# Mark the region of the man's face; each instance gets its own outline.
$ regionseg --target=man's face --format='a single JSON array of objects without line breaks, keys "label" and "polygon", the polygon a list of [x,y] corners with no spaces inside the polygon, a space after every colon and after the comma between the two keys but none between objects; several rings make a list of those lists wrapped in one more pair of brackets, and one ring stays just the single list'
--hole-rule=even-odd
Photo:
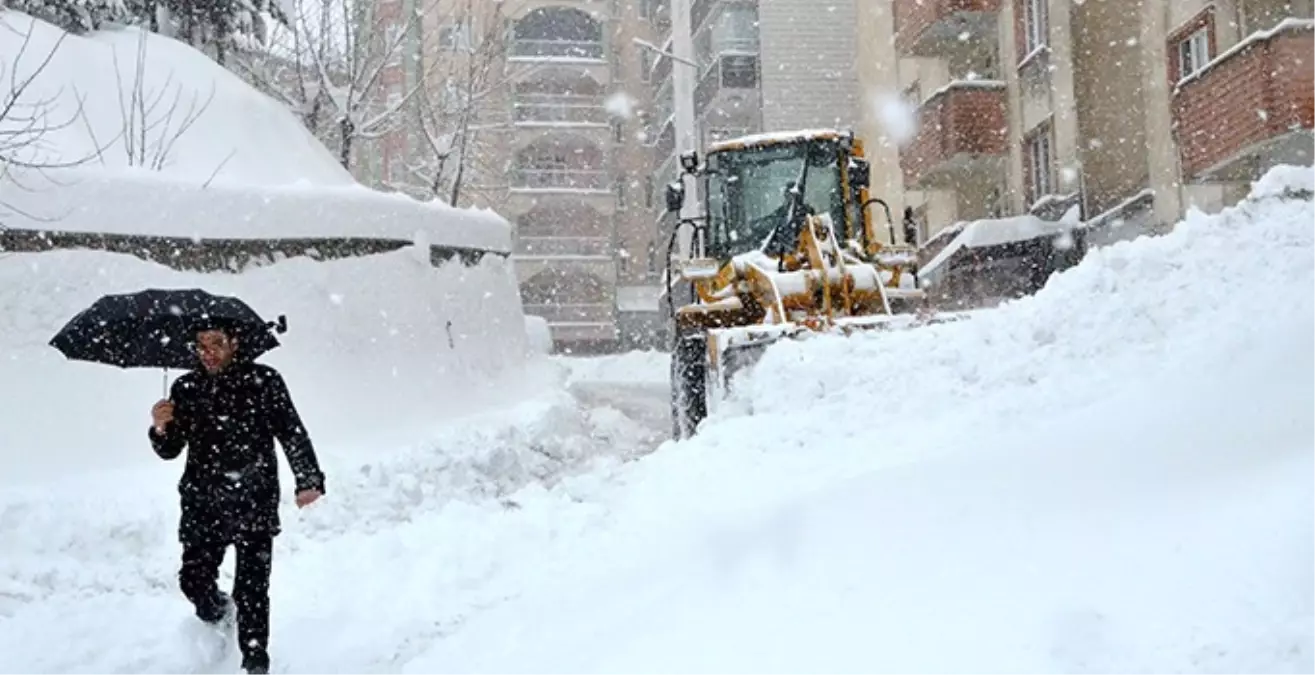
[{"label": "man's face", "polygon": [[209,373],[217,373],[223,370],[232,361],[237,345],[236,339],[219,330],[208,330],[197,333],[197,352],[203,366]]}]

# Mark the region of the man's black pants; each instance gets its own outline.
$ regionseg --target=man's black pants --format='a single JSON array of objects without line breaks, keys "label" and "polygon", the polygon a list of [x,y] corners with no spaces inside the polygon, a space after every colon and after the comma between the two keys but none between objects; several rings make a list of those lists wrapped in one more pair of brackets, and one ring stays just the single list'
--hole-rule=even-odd
[{"label": "man's black pants", "polygon": [[[238,640],[245,664],[268,666],[269,598],[273,539],[271,535],[245,534],[234,543],[237,555],[232,599],[236,608]],[[214,620],[219,596],[218,575],[228,544],[220,542],[184,542],[179,579],[182,592],[196,607],[198,618]]]}]

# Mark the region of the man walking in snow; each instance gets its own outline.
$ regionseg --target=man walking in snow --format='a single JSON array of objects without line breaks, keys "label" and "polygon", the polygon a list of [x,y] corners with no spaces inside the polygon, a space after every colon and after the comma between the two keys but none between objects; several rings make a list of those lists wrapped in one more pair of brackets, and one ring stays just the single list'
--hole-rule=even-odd
[{"label": "man walking in snow", "polygon": [[[218,625],[235,613],[243,669],[249,673],[268,673],[269,593],[273,540],[280,532],[278,468],[274,439],[282,445],[296,481],[296,503],[299,508],[315,502],[325,491],[324,479],[311,442],[280,374],[275,369],[240,358],[240,334],[230,325],[213,322],[197,327],[195,347],[202,367],[179,377],[171,388],[170,397],[155,404],[148,436],[157,455],[171,461],[187,448],[186,464],[180,481],[181,511],[179,536],[182,546],[179,586],[202,621]],[[218,570],[230,544],[236,548],[236,572],[231,599],[217,588]]]}]

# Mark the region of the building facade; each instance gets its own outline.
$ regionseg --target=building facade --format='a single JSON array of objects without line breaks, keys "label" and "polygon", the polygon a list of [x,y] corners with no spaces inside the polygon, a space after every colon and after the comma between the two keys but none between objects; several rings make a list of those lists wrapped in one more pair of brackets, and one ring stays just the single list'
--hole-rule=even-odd
[{"label": "building facade", "polygon": [[640,114],[649,108],[648,65],[634,39],[651,39],[652,0],[380,0],[379,10],[395,16],[394,26],[404,26],[406,16],[422,16],[401,56],[383,73],[394,98],[419,86],[435,110],[426,121],[406,118],[374,145],[374,161],[363,168],[376,184],[403,181],[404,165],[440,137],[441,143],[463,138],[460,147],[447,147],[445,181],[453,181],[452,166],[461,165],[458,205],[491,208],[514,225],[515,260],[525,313],[546,318],[558,351],[595,352],[642,346],[653,341],[649,325],[657,319],[658,285],[650,261],[651,153]]},{"label": "building facade", "polygon": [[873,190],[913,209],[921,243],[955,222],[1031,213],[1048,220],[1074,215],[1087,224],[1091,244],[1162,231],[1192,206],[1212,211],[1245,195],[1249,182],[1275,163],[1312,163],[1312,4],[1311,0],[894,0],[888,3],[864,3],[860,13],[860,79],[868,91],[887,92],[917,112],[917,132],[911,139],[898,136],[879,103],[866,108],[862,130],[874,143]]},{"label": "building facade", "polygon": [[[1089,245],[1164,230],[1191,206],[1211,210],[1242,197],[1249,181],[1277,162],[1312,163],[1312,0],[768,0],[437,0],[438,11],[428,11],[409,48],[419,59],[401,59],[384,74],[396,98],[420,82],[431,98],[469,102],[473,111],[458,203],[494,209],[515,225],[515,257],[526,312],[547,318],[558,350],[584,352],[666,345],[662,294],[667,248],[677,217],[664,209],[662,187],[679,178],[679,150],[745,134],[808,128],[853,128],[864,138],[872,166],[872,191],[900,214],[908,206],[916,226],[892,230],[921,244],[964,221],[1030,214],[1049,220],[1074,217],[1088,224]],[[419,144],[416,122],[383,137],[372,170],[387,178]],[[379,11],[405,18],[433,0],[379,0]],[[471,58],[488,67],[478,87],[452,89],[472,71]]]}]

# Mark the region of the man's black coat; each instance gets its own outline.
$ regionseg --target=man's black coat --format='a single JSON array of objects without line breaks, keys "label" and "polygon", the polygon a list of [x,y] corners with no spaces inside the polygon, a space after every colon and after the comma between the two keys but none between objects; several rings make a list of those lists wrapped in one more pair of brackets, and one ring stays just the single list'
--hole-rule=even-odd
[{"label": "man's black coat", "polygon": [[179,485],[181,499],[180,540],[186,543],[215,542],[232,543],[246,534],[273,536],[280,532],[278,460],[273,447],[275,438],[283,446],[299,490],[314,488],[324,492],[324,479],[309,437],[294,406],[284,380],[276,370],[261,364],[237,361],[216,376],[199,369],[177,378],[171,389],[170,399],[174,404],[174,417],[161,436],[152,428],[147,432],[156,453],[163,459],[173,459],[187,448],[186,464]]}]

